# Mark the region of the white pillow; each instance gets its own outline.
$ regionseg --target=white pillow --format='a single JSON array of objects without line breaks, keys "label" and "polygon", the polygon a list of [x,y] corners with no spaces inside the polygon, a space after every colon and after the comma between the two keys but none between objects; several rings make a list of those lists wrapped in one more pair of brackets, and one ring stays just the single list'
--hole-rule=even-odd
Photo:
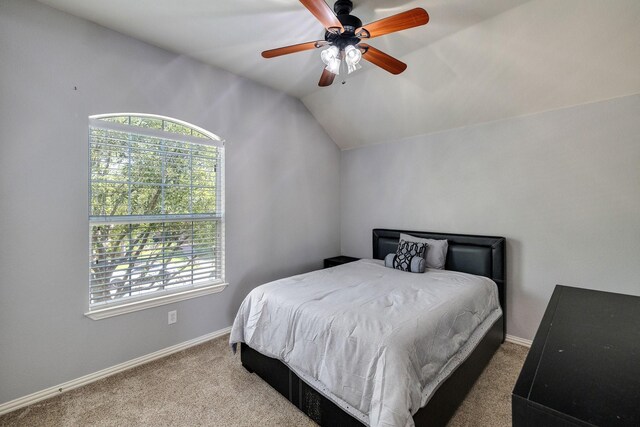
[{"label": "white pillow", "polygon": [[426,252],[426,264],[427,268],[444,269],[446,261],[446,256],[448,248],[448,241],[446,240],[425,239],[401,233],[400,236],[400,240],[402,240],[420,243],[425,243],[429,246]]}]

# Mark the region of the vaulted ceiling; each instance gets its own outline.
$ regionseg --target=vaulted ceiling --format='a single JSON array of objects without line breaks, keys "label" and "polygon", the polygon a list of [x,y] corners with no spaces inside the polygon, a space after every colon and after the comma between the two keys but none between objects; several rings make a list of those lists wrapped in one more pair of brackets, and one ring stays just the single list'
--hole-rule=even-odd
[{"label": "vaulted ceiling", "polygon": [[339,78],[329,88],[319,88],[317,83],[323,67],[318,49],[266,60],[259,55],[262,50],[323,38],[324,29],[297,0],[39,0],[46,4],[172,51],[187,55],[280,90],[301,99],[339,147],[346,149],[486,122],[632,94],[640,92],[640,1],[636,0],[444,0],[422,1],[394,0],[355,0],[353,13],[366,23],[415,7],[422,7],[430,13],[430,24],[371,40],[371,45],[407,63],[409,68],[397,77],[364,61],[362,69],[348,76],[344,85]]}]

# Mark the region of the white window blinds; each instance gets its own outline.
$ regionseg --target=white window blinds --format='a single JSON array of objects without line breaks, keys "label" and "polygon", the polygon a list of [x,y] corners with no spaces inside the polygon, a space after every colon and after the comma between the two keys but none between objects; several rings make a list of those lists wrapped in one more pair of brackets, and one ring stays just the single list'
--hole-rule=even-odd
[{"label": "white window blinds", "polygon": [[103,116],[90,119],[89,136],[90,172],[90,307],[129,301],[216,283],[224,282],[224,170],[224,150],[222,142],[204,131],[175,120],[153,116],[131,115]]}]

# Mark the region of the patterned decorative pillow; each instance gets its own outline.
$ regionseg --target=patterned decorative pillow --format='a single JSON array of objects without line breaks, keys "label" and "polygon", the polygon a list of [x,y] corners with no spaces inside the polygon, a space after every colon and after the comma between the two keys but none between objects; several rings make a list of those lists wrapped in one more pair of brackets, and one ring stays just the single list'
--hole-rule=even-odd
[{"label": "patterned decorative pillow", "polygon": [[[411,259],[410,271],[413,273],[424,273],[426,270],[426,259],[416,256]],[[396,257],[396,253],[389,253],[385,258],[385,267],[394,268],[393,262]]]},{"label": "patterned decorative pillow", "polygon": [[[423,243],[400,240],[393,262],[393,268],[405,271],[413,271],[411,267],[414,258],[416,258],[417,264],[425,265],[418,260],[423,259],[424,261],[427,249],[427,245]],[[421,272],[424,272],[424,268]]]}]

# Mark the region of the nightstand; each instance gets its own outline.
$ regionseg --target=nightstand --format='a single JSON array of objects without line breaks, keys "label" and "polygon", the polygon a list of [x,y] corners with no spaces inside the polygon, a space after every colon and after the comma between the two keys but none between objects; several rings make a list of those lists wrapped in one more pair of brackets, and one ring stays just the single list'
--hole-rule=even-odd
[{"label": "nightstand", "polygon": [[351,257],[347,256],[339,256],[335,257],[324,259],[324,268],[328,268],[356,261],[360,259],[360,258]]}]

